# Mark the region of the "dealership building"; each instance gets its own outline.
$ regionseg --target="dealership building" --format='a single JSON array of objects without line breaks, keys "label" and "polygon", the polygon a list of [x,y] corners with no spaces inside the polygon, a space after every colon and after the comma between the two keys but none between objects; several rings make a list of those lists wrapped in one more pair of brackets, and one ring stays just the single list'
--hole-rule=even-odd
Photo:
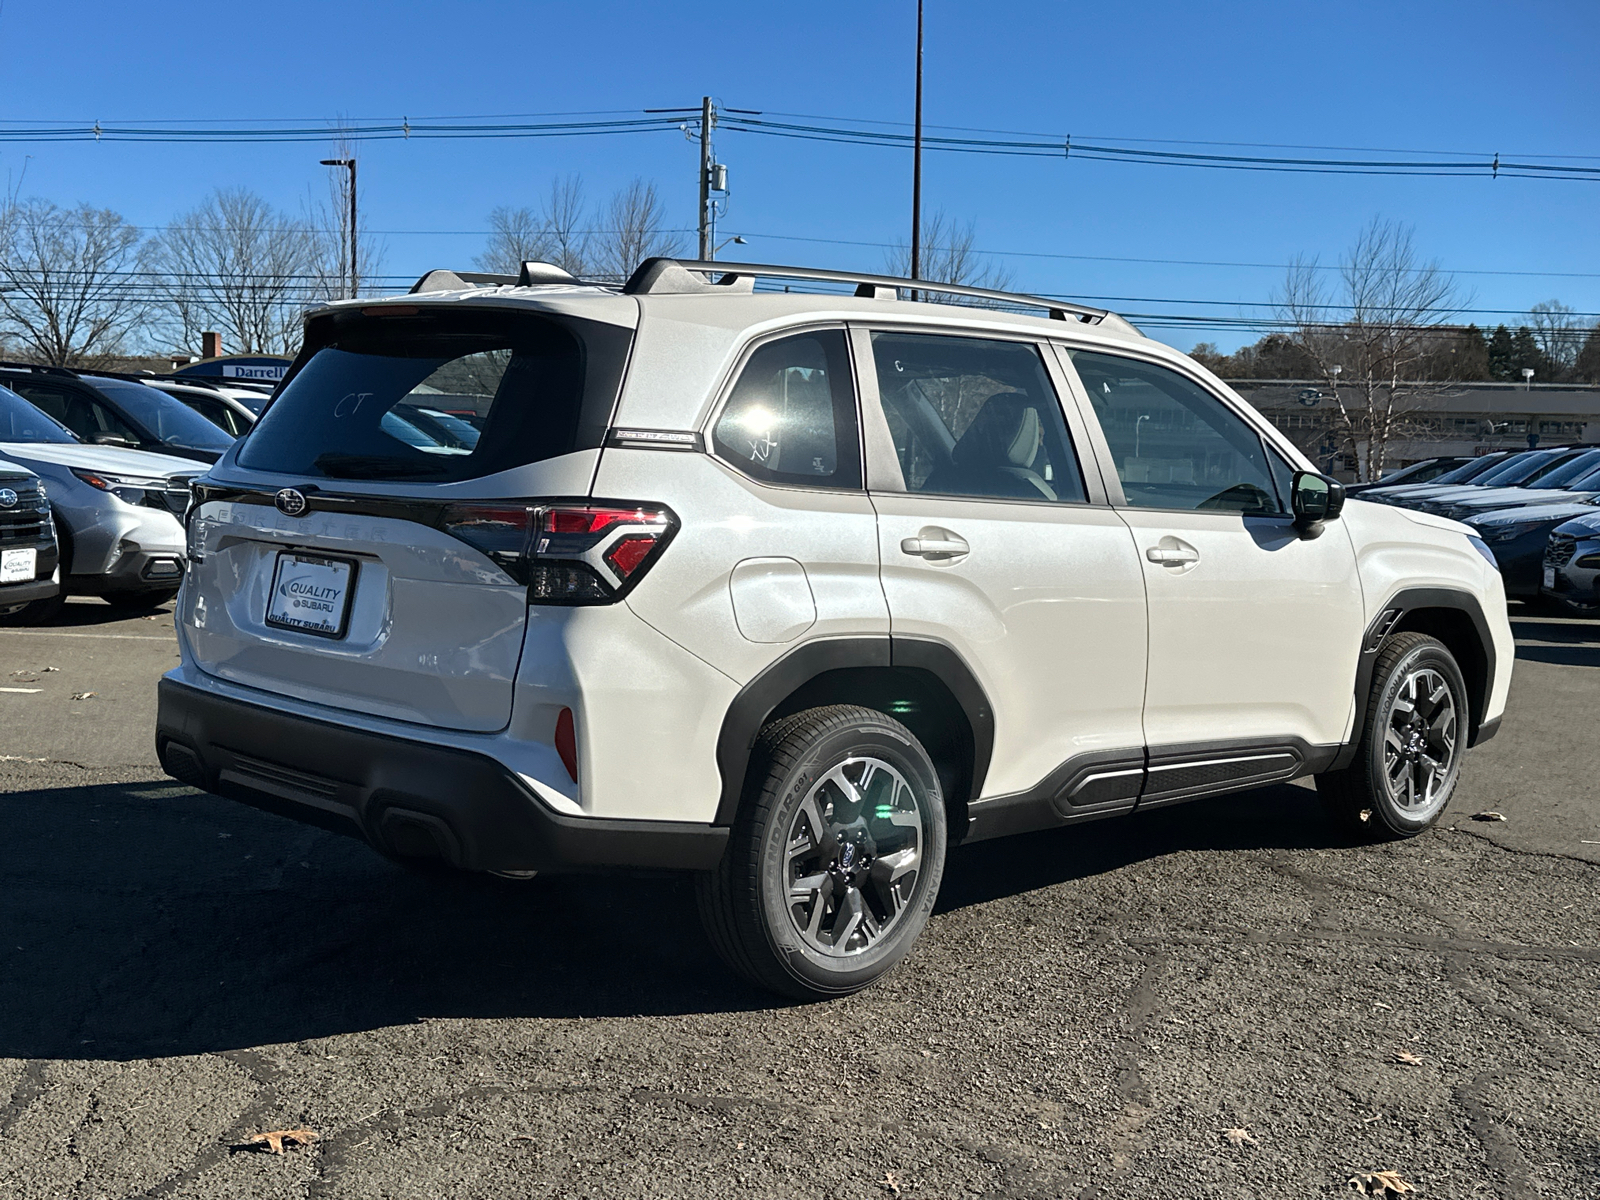
[{"label": "dealership building", "polygon": [[[1600,385],[1568,384],[1449,383],[1418,385],[1399,402],[1406,413],[1402,435],[1390,441],[1385,467],[1389,470],[1436,455],[1473,456],[1494,450],[1579,443],[1600,443]],[[1338,446],[1338,403],[1327,381],[1227,380],[1228,384],[1280,429],[1315,462],[1339,478],[1354,479],[1357,465],[1346,447]],[[1341,384],[1338,397],[1348,406],[1362,403],[1359,390]]]}]

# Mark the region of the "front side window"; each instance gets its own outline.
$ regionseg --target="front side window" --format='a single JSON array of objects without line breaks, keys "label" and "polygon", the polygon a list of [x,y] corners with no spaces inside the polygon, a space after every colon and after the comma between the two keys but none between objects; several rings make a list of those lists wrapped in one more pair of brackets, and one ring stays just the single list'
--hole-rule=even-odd
[{"label": "front side window", "polygon": [[713,446],[718,456],[745,474],[765,482],[807,487],[856,489],[862,485],[854,395],[844,331],[824,330],[787,337],[762,345],[751,354],[713,430]]},{"label": "front side window", "polygon": [[880,398],[908,492],[1039,501],[1083,502],[1085,494],[1058,398],[1035,346],[1015,342],[958,336],[879,332],[871,336]]},{"label": "front side window", "polygon": [[99,437],[109,437],[121,439],[131,446],[137,446],[145,440],[142,435],[106,405],[75,390],[35,383],[31,380],[19,380],[14,385],[14,389],[34,405],[86,441],[92,441]]},{"label": "front side window", "polygon": [[1232,511],[1252,515],[1277,515],[1285,512],[1260,434],[1213,395],[1178,372],[1146,362],[1081,350],[1067,352],[1086,390],[1110,450],[1128,505],[1137,508]]},{"label": "front side window", "polygon": [[53,418],[8,388],[0,387],[0,442],[76,444],[77,438]]}]

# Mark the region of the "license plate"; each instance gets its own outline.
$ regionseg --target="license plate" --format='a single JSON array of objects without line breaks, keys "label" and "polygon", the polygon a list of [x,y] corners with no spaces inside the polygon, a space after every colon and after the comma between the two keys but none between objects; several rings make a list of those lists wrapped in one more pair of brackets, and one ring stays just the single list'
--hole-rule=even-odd
[{"label": "license plate", "polygon": [[1554,589],[1556,581],[1556,572],[1554,567],[1545,567],[1543,573],[1543,586],[1547,589]]},{"label": "license plate", "polygon": [[37,550],[32,548],[0,550],[0,584],[9,584],[34,580],[37,569]]},{"label": "license plate", "polygon": [[354,561],[281,551],[277,559],[265,620],[271,625],[331,638],[340,638],[345,635],[355,580],[357,565]]}]

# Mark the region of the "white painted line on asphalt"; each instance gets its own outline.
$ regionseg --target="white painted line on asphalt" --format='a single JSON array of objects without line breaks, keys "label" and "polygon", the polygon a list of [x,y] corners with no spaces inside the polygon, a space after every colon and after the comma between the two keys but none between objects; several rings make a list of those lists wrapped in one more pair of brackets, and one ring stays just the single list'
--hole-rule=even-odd
[{"label": "white painted line on asphalt", "polygon": [[35,688],[9,687],[0,687],[0,693],[37,694],[43,689]]},{"label": "white painted line on asphalt", "polygon": [[176,638],[156,637],[145,635],[133,635],[86,633],[74,633],[45,630],[0,630],[0,636],[54,637],[123,640],[146,640],[168,642],[175,642]]}]

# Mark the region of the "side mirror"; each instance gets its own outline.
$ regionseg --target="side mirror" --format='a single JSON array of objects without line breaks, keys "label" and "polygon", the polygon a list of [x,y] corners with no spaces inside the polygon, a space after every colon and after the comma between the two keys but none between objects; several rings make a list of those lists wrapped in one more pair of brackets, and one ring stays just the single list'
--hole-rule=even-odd
[{"label": "side mirror", "polygon": [[100,445],[108,445],[133,448],[135,444],[122,435],[109,432],[96,432],[90,436],[90,443]]},{"label": "side mirror", "polygon": [[1339,518],[1345,498],[1343,485],[1338,481],[1315,472],[1298,471],[1293,474],[1291,485],[1291,506],[1295,524],[1306,538],[1319,536],[1323,522]]}]

